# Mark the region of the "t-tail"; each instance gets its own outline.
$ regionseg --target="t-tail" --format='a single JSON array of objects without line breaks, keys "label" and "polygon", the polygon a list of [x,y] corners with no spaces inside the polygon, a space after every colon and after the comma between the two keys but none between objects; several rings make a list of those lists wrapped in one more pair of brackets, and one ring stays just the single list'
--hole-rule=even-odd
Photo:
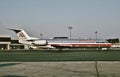
[{"label": "t-tail", "polygon": [[20,29],[9,29],[13,31],[17,34],[20,44],[21,43],[22,43],[29,39],[30,39],[30,37],[24,30]]},{"label": "t-tail", "polygon": [[43,45],[47,45],[47,41],[45,40],[40,40],[39,38],[31,37],[22,29],[8,29],[13,31],[17,34],[19,41],[19,43],[33,45],[39,45],[37,46],[41,45],[39,46]]}]

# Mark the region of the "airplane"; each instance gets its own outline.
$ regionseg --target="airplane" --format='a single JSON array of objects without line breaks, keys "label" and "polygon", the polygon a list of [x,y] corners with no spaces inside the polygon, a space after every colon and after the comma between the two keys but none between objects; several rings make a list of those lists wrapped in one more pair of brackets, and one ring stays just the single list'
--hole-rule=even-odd
[{"label": "airplane", "polygon": [[101,41],[103,42],[98,41],[97,43],[97,40],[87,40],[73,39],[50,39],[42,40],[38,38],[32,37],[31,37],[22,29],[8,29],[11,30],[17,33],[18,39],[19,39],[19,43],[21,43],[25,45],[29,45],[31,47],[29,48],[36,49],[37,47],[46,48],[52,49],[59,48],[57,49],[68,48],[107,48],[111,47],[112,44],[110,43],[105,42]]},{"label": "airplane", "polygon": [[[13,31],[17,34],[19,41],[19,43],[26,45],[27,45],[31,48],[36,49],[36,48],[41,46],[42,47],[47,46],[48,45],[48,44],[47,40],[42,40],[38,38],[34,37],[30,37],[23,29],[8,29]],[[48,46],[48,48],[49,47],[51,46]]]}]

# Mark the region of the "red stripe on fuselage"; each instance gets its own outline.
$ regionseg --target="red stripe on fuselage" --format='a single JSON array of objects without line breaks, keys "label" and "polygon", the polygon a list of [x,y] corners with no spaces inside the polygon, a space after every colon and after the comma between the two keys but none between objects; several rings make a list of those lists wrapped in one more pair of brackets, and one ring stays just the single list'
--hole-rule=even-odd
[{"label": "red stripe on fuselage", "polygon": [[83,43],[75,44],[61,44],[58,43],[54,44],[50,44],[48,45],[56,46],[65,47],[63,46],[70,47],[111,47],[111,44],[109,43],[94,43],[88,44],[90,43],[85,43],[81,44]]}]

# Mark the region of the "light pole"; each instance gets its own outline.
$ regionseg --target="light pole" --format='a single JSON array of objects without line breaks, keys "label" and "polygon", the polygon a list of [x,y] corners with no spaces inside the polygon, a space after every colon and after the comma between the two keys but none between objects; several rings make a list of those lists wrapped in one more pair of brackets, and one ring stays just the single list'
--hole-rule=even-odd
[{"label": "light pole", "polygon": [[68,28],[70,31],[70,40],[71,38],[71,34],[72,26],[69,26]]},{"label": "light pole", "polygon": [[40,37],[41,35],[41,39],[43,39],[43,34],[41,32]]},{"label": "light pole", "polygon": [[97,39],[97,34],[98,32],[96,30],[95,35],[96,41]]}]

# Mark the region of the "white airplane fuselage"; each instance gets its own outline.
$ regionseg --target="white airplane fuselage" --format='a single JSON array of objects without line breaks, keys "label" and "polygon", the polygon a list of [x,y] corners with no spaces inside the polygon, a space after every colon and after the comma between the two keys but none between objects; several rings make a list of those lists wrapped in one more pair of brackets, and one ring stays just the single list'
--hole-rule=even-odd
[{"label": "white airplane fuselage", "polygon": [[63,40],[59,39],[48,39],[47,42],[48,40],[48,45],[50,45],[57,48],[63,48],[61,47],[66,48],[83,48],[81,47],[85,48],[84,47],[90,48],[94,47],[92,48],[107,48],[111,47],[111,45],[113,44],[102,41],[97,42],[96,40],[91,40],[93,39],[88,40],[87,38],[87,40],[83,39],[79,40],[81,39],[61,39]]}]

